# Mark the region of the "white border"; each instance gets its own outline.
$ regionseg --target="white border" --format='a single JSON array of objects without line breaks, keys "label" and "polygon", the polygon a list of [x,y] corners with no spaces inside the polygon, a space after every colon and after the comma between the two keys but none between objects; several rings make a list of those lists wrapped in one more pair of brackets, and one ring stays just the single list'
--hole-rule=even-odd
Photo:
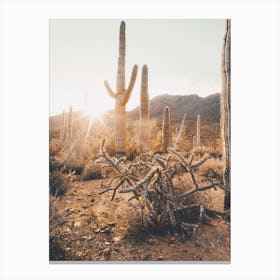
[{"label": "white border", "polygon": [[[112,2],[76,1],[1,1],[1,199],[1,250],[0,275],[2,279],[163,279],[279,279],[279,155],[279,1],[182,1],[128,2],[116,1]],[[75,264],[61,265],[48,264],[48,115],[49,111],[48,90],[48,22],[49,18],[223,18],[232,18],[232,24],[232,212],[232,264],[194,265],[134,265],[79,265]]]}]

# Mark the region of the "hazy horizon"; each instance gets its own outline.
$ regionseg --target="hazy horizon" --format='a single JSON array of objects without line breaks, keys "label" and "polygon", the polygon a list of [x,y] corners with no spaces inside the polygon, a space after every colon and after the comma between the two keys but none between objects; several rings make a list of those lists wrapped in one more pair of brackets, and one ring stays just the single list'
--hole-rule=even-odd
[{"label": "hazy horizon", "polygon": [[[129,81],[132,68],[134,64],[138,64],[138,73],[135,86],[127,106],[127,111],[139,106],[141,73],[143,64],[148,64],[149,76],[149,92],[150,98],[163,94],[180,95],[196,94],[202,98],[221,91],[221,69],[220,71],[222,42],[224,34],[225,23],[223,19],[196,20],[182,19],[159,19],[149,20],[133,19],[126,21],[126,87]],[[69,105],[73,106],[74,111],[84,110],[85,93],[87,97],[87,109],[97,115],[114,108],[114,100],[107,93],[104,86],[104,80],[108,80],[111,86],[115,91],[117,68],[120,20],[102,19],[55,19],[50,21],[50,115],[60,114],[64,109],[68,111]]]}]

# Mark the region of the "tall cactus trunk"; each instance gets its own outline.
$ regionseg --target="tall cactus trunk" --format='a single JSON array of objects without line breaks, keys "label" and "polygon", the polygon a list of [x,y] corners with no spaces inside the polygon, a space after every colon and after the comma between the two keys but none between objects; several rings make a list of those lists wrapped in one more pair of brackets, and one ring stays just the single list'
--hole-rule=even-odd
[{"label": "tall cactus trunk", "polygon": [[63,110],[62,118],[61,121],[61,125],[59,137],[60,141],[64,141],[65,135],[64,136],[65,132],[65,110]]},{"label": "tall cactus trunk", "polygon": [[126,106],[123,106],[121,102],[121,98],[116,97],[115,108],[115,147],[117,156],[121,156],[125,155],[126,151]]},{"label": "tall cactus trunk", "polygon": [[[224,38],[222,52],[222,63],[221,67],[222,71],[222,83],[221,100],[220,104],[221,108],[221,136],[223,147],[223,153],[224,167],[225,165],[223,177],[224,185],[230,190],[230,177],[231,179],[230,172],[230,140],[231,136],[230,135],[230,109],[231,81],[231,69],[230,65],[231,65],[230,59],[231,43],[231,22],[229,18],[226,22],[226,32]],[[230,209],[230,192],[226,192],[225,195],[224,205],[224,209]]]},{"label": "tall cactus trunk", "polygon": [[197,118],[197,125],[196,140],[196,146],[199,147],[201,146],[201,141],[200,136],[201,128],[200,115],[198,115]]},{"label": "tall cactus trunk", "polygon": [[164,117],[162,127],[162,138],[163,152],[166,152],[168,147],[170,147],[172,143],[171,125],[170,120],[170,110],[168,106],[165,106],[164,111]]},{"label": "tall cactus trunk", "polygon": [[70,139],[72,139],[73,135],[73,110],[71,105],[69,109],[68,119],[67,128],[68,132],[67,133],[67,137]]},{"label": "tall cactus trunk", "polygon": [[114,92],[107,81],[103,82],[108,93],[111,97],[116,99],[115,104],[115,119],[114,123],[115,135],[115,148],[117,157],[125,155],[126,151],[126,105],[131,95],[135,82],[138,68],[137,65],[134,65],[129,85],[127,89],[125,87],[125,54],[126,50],[125,29],[125,23],[126,22],[122,21],[120,26],[119,43],[119,52],[118,65],[116,87],[116,92]]},{"label": "tall cactus trunk", "polygon": [[148,70],[147,65],[144,65],[142,69],[141,91],[140,96],[140,126],[139,131],[140,129],[139,136],[139,141],[140,149],[143,150],[147,149],[149,146],[149,104],[148,83]]}]

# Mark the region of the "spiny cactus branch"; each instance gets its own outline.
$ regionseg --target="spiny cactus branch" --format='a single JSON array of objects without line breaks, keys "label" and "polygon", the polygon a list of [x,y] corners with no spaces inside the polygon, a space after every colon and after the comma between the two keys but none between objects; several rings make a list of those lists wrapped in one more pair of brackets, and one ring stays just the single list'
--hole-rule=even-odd
[{"label": "spiny cactus branch", "polygon": [[112,98],[116,98],[117,96],[115,92],[113,91],[108,82],[109,81],[104,81],[104,85],[108,93]]},{"label": "spiny cactus branch", "polygon": [[128,88],[127,89],[125,92],[124,97],[123,95],[122,105],[126,105],[128,101],[130,98],[132,91],[134,87],[137,75],[138,70],[138,66],[136,65],[134,65],[131,75],[131,77]]}]

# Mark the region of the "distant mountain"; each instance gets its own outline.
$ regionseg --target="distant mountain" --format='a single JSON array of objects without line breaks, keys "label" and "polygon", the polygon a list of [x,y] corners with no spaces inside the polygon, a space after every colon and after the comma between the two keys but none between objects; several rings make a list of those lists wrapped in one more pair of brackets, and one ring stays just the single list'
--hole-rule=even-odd
[{"label": "distant mountain", "polygon": [[[220,114],[220,94],[216,93],[204,98],[200,97],[197,95],[170,95],[166,94],[154,97],[150,101],[150,119],[156,118],[157,119],[162,120],[164,108],[165,105],[170,107],[171,120],[181,120],[186,112],[188,120],[196,120],[197,115],[200,115],[202,122],[219,122]],[[62,115],[61,114],[54,116],[50,116],[49,120],[50,130],[59,130],[61,126],[61,119]],[[137,124],[139,119],[139,107],[135,107],[132,111],[127,112],[128,121],[132,122]],[[88,117],[81,112],[73,112],[73,116],[74,122],[78,120],[83,120],[87,123],[89,121]],[[111,118],[109,123],[113,123],[113,111],[108,111],[105,115],[107,119]],[[66,113],[66,117],[69,115]]]},{"label": "distant mountain", "polygon": [[[219,122],[220,116],[220,94],[216,93],[204,98],[194,94],[190,95],[170,95],[166,94],[157,96],[150,100],[150,119],[155,118],[161,119],[163,115],[164,106],[169,106],[170,108],[171,119],[181,119],[186,112],[188,120],[195,120],[198,114],[200,115],[202,120],[206,121],[215,122]],[[127,115],[129,120],[136,120],[139,116],[139,107],[138,107],[127,113]]]}]

